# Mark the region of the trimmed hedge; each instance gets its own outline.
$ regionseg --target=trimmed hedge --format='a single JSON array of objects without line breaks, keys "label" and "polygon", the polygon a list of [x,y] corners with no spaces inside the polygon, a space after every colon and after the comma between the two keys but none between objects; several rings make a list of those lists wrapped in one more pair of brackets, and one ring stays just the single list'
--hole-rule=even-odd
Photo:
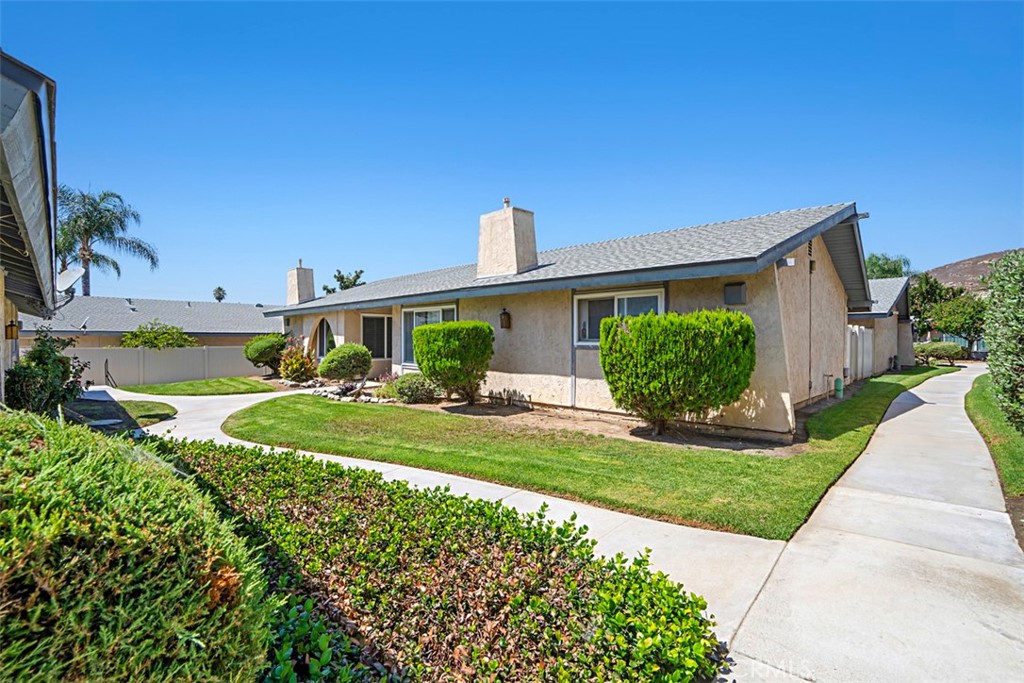
[{"label": "trimmed hedge", "polygon": [[418,489],[400,481],[388,482],[374,471],[353,469],[295,454],[200,442],[171,443],[183,466],[189,468],[261,537],[283,552],[303,575],[333,626],[347,629],[352,638],[377,651],[393,673],[410,680],[594,681],[710,681],[725,670],[727,648],[715,638],[704,600],[648,567],[647,558],[598,560],[583,530],[570,523],[555,524],[540,513],[522,515],[495,502],[453,496],[443,489]]},{"label": "trimmed hedge", "polygon": [[493,353],[494,333],[491,325],[482,321],[454,321],[419,326],[413,330],[413,345],[416,362],[424,376],[436,384],[450,397],[454,391],[470,404],[475,403],[476,395],[485,379]]},{"label": "trimmed hedge", "polygon": [[917,360],[923,364],[928,364],[933,359],[946,361],[950,366],[954,365],[956,360],[964,359],[967,355],[967,349],[956,342],[923,342],[914,344],[914,353]]},{"label": "trimmed hedge", "polygon": [[374,391],[374,396],[378,398],[389,398],[396,399],[403,403],[410,404],[432,403],[438,399],[438,387],[432,382],[421,374],[417,373],[407,373],[396,377],[384,383]]},{"label": "trimmed hedge", "polygon": [[1017,430],[1024,433],[1024,250],[1017,250],[1004,255],[993,267],[988,282],[990,292],[986,320],[986,340],[989,350],[987,359],[999,407]]},{"label": "trimmed hedge", "polygon": [[288,344],[288,338],[283,334],[277,333],[255,336],[246,343],[243,351],[245,358],[258,367],[266,367],[277,375],[282,354]]},{"label": "trimmed hedge", "polygon": [[679,419],[689,414],[701,418],[711,411],[737,401],[749,385],[756,361],[754,324],[747,314],[726,310],[702,310],[687,314],[669,313],[660,315],[652,313],[634,317],[611,317],[601,322],[600,361],[605,378],[617,406],[642,418],[653,426],[655,434],[662,433],[668,421]]},{"label": "trimmed hedge", "polygon": [[246,545],[220,517],[213,501],[144,450],[80,427],[65,426],[21,413],[0,413],[0,600],[0,681],[235,681],[251,683],[266,665],[271,605],[264,598],[266,582]]},{"label": "trimmed hedge", "polygon": [[322,378],[349,380],[367,375],[372,365],[372,356],[370,350],[361,344],[349,343],[344,343],[330,350],[319,364],[318,373]]}]

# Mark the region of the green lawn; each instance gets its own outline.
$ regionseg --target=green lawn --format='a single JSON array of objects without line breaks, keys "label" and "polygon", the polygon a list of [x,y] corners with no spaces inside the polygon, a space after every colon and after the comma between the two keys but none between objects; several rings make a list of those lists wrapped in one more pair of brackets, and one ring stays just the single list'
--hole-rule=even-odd
[{"label": "green lawn", "polygon": [[986,442],[999,471],[1006,496],[1024,496],[1024,436],[1010,425],[996,403],[995,394],[990,375],[986,374],[977,378],[971,390],[965,397],[965,408],[970,418]]},{"label": "green lawn", "polygon": [[244,377],[232,377],[187,381],[172,383],[125,386],[120,388],[126,391],[155,395],[176,396],[202,396],[259,393],[273,391],[273,387],[265,382]]},{"label": "green lawn", "polygon": [[295,395],[260,403],[231,415],[222,427],[231,436],[265,444],[391,462],[459,474],[582,500],[617,509],[698,526],[730,530],[771,539],[789,539],[828,489],[862,451],[890,402],[905,389],[957,368],[919,368],[869,380],[856,396],[811,418],[807,424],[811,439],[805,452],[786,459],[707,449],[691,449],[602,437],[576,432],[543,432],[510,429],[482,420],[391,405],[340,403],[309,395]]},{"label": "green lawn", "polygon": [[115,419],[122,420],[122,424],[100,430],[106,432],[115,432],[130,431],[140,427],[146,427],[171,418],[177,413],[176,409],[172,406],[165,403],[153,401],[111,401],[79,400],[67,403],[64,408],[78,414],[89,421],[105,419]]}]

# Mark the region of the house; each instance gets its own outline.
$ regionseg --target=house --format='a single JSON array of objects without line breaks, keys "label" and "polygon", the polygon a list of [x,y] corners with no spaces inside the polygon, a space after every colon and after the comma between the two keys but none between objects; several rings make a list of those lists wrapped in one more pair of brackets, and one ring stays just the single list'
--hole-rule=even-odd
[{"label": "house", "polygon": [[[851,311],[848,315],[848,321],[851,328],[850,340],[860,340],[871,348],[861,351],[856,348],[859,341],[848,344],[847,368],[862,364],[862,370],[853,370],[854,378],[879,375],[895,367],[914,366],[913,341],[914,337],[909,312],[909,300],[908,296],[910,279],[906,277],[869,280],[870,291],[874,300],[870,311]],[[863,330],[871,330],[870,334],[865,334]]]},{"label": "house", "polygon": [[796,431],[795,409],[830,395],[844,370],[847,310],[870,310],[872,305],[859,233],[860,215],[852,202],[783,212],[537,252],[533,213],[507,204],[503,209],[480,216],[477,263],[382,280],[315,299],[312,270],[300,267],[288,272],[288,306],[266,311],[264,315],[284,318],[285,328],[321,357],[331,341],[363,343],[375,359],[372,373],[416,371],[411,342],[412,330],[419,325],[457,319],[485,320],[496,328],[495,350],[484,392],[534,403],[601,411],[616,410],[598,360],[599,321],[608,315],[727,308],[749,313],[757,330],[757,365],[745,396],[706,422],[717,427],[786,440]]},{"label": "house", "polygon": [[45,317],[55,308],[54,248],[56,212],[55,81],[0,51],[0,289],[3,293],[3,316],[4,336],[0,350],[0,401],[4,400],[4,377],[7,369],[16,361],[18,353],[18,316],[21,311]]},{"label": "house", "polygon": [[192,301],[89,296],[75,298],[65,304],[48,320],[29,314],[21,314],[23,346],[31,345],[37,327],[44,325],[49,327],[54,335],[63,337],[72,336],[77,338],[77,348],[115,347],[120,345],[123,334],[136,329],[142,324],[158,320],[162,323],[180,327],[188,334],[196,338],[199,346],[241,346],[253,336],[282,331],[281,320],[263,316],[264,307],[260,304],[201,302]]}]

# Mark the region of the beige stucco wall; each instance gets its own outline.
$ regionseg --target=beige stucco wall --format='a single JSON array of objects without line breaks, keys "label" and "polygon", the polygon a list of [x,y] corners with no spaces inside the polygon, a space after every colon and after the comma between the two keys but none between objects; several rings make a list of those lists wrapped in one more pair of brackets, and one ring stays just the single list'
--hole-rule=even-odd
[{"label": "beige stucco wall", "polygon": [[898,355],[898,334],[897,326],[899,318],[895,315],[884,318],[878,318],[874,320],[872,375],[879,375],[885,373],[889,368],[889,359],[893,356]]},{"label": "beige stucco wall", "polygon": [[[517,295],[465,299],[459,302],[458,315],[460,320],[483,320],[495,327],[495,347],[488,379],[482,390],[484,394],[505,397],[520,401],[559,405],[569,405],[570,395],[571,297],[568,290]],[[512,317],[511,329],[501,329],[499,316],[504,308]],[[399,348],[396,342],[396,355]]]},{"label": "beige stucco wall", "polygon": [[[345,343],[362,343],[362,327],[361,318],[362,314],[376,314],[391,315],[395,312],[390,306],[359,311],[353,310],[301,315],[290,315],[286,334],[302,340],[304,347],[308,350],[314,342],[314,333],[321,319],[327,319],[337,345]],[[369,377],[375,377],[384,372],[392,369],[392,361],[380,359],[373,362]],[[396,334],[393,338],[393,353],[396,363],[400,352],[400,339]],[[399,326],[398,319],[393,318],[393,332],[397,332]]]},{"label": "beige stucco wall", "polygon": [[913,351],[913,331],[911,321],[899,321],[897,332],[897,351],[901,366],[908,366],[913,367],[915,364],[915,359]]},{"label": "beige stucco wall", "polygon": [[[120,347],[122,335],[108,335],[90,334],[68,335],[58,334],[54,336],[73,336],[76,340],[76,348],[97,348]],[[243,335],[216,335],[192,334],[199,346],[208,346],[229,347],[244,346],[251,337]],[[32,331],[22,330],[21,345],[23,349],[31,348],[35,334]]]},{"label": "beige stucco wall", "polygon": [[[809,256],[806,243],[786,256],[796,259],[796,265],[776,269],[783,330],[787,357],[788,381],[793,404],[797,406],[826,397],[834,388],[834,378],[843,376],[847,328],[847,295],[823,240],[819,237],[814,239],[812,245],[813,257]],[[809,264],[812,257],[815,262],[815,272],[811,273]]]},{"label": "beige stucco wall", "polygon": [[[751,276],[675,281],[669,283],[668,309],[682,313],[703,309],[726,308],[743,312],[750,316],[755,326],[757,361],[750,386],[738,402],[725,408],[710,421],[715,424],[785,433],[791,432],[796,428],[789,391],[785,340],[780,315],[780,304],[773,266]],[[724,306],[724,288],[726,284],[744,282],[747,286],[747,303],[742,306]]]}]

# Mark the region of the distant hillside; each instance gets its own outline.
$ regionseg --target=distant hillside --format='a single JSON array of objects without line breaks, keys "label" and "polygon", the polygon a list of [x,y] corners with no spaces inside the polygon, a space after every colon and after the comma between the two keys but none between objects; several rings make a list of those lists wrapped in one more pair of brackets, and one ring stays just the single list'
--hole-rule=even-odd
[{"label": "distant hillside", "polygon": [[974,257],[937,267],[927,272],[945,285],[963,287],[971,292],[980,293],[986,292],[987,288],[982,282],[982,278],[986,277],[990,272],[992,264],[1011,250],[1004,250]]}]

